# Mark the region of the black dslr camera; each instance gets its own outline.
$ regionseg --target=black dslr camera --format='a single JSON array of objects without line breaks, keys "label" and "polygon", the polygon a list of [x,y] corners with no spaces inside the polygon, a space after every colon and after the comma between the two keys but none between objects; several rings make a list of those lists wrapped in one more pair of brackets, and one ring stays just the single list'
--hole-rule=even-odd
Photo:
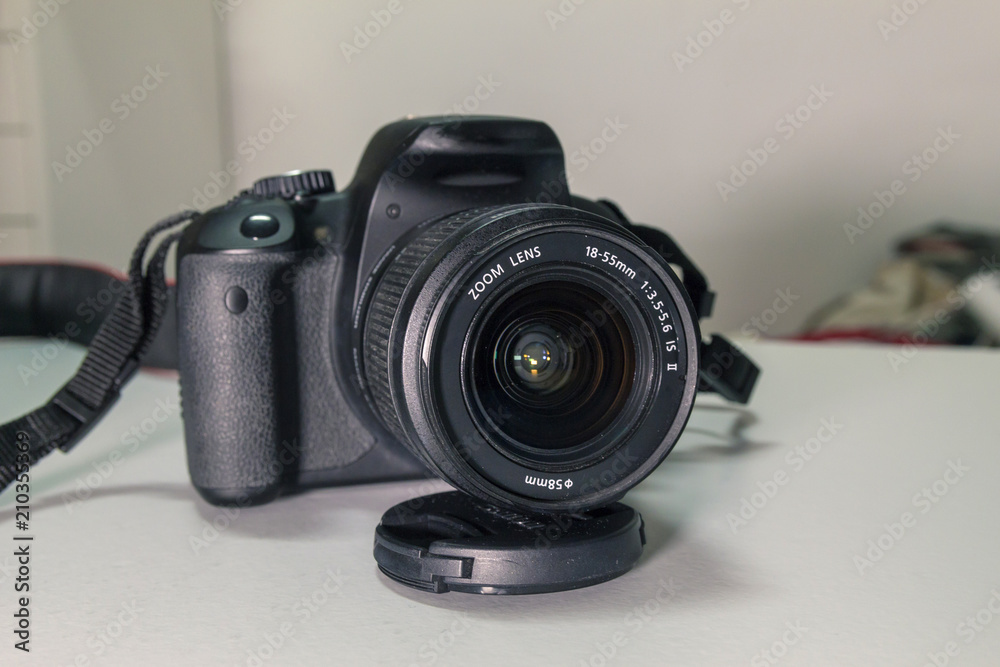
[{"label": "black dslr camera", "polygon": [[[758,369],[720,338],[703,345],[697,321],[711,310],[712,295],[697,269],[662,231],[630,224],[613,204],[580,198],[567,191],[562,148],[545,123],[507,118],[409,118],[381,128],[367,147],[352,184],[338,192],[328,171],[295,172],[261,180],[234,200],[201,216],[185,230],[178,251],[179,362],[189,467],[194,485],[210,503],[262,503],[284,490],[313,486],[411,478],[433,473],[478,499],[523,512],[559,513],[609,505],[650,473],[671,450],[685,425],[699,387],[746,402]],[[680,280],[670,264],[684,270]]]}]

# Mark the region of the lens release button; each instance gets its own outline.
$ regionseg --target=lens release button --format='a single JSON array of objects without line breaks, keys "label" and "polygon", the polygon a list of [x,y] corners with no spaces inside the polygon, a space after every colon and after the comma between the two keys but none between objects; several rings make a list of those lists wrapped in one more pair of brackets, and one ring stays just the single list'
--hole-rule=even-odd
[{"label": "lens release button", "polygon": [[248,238],[256,240],[270,237],[277,233],[280,227],[279,221],[273,216],[266,214],[255,214],[249,216],[243,220],[240,226],[240,231],[242,235]]}]

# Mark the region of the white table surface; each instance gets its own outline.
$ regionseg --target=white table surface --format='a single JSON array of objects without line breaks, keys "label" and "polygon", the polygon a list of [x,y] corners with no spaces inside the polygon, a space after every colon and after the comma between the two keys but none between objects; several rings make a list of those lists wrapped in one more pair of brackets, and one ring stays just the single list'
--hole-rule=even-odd
[{"label": "white table surface", "polygon": [[[240,512],[233,520],[199,499],[187,480],[180,416],[174,413],[134,453],[121,436],[153,415],[158,402],[176,402],[176,380],[144,374],[131,383],[116,408],[71,455],[54,454],[32,470],[32,653],[13,649],[13,497],[5,492],[0,503],[0,665],[615,665],[924,665],[1000,665],[1000,612],[1000,585],[1000,355],[986,351],[923,349],[894,371],[884,347],[762,343],[746,346],[764,369],[763,379],[746,411],[733,411],[713,397],[703,397],[673,455],[626,499],[644,514],[648,543],[637,569],[610,583],[566,593],[506,598],[451,593],[439,596],[407,590],[381,576],[371,556],[373,529],[385,509],[402,500],[446,486],[441,482],[400,483],[320,490]],[[65,349],[25,384],[17,371],[42,345],[41,341],[0,343],[0,419],[6,421],[37,405],[61,384],[82,357],[77,349]],[[726,515],[738,515],[743,498],[763,506],[734,532]],[[890,549],[861,574],[858,561],[879,538]],[[97,483],[88,500],[67,504],[66,498],[89,479]],[[820,434],[828,441],[807,461],[794,453]],[[97,472],[117,449],[123,457],[105,480]],[[897,540],[885,531],[909,512],[909,526]],[[752,498],[777,473],[784,484]],[[197,553],[191,538],[206,539]],[[919,497],[925,487],[935,502]],[[965,472],[945,474],[951,464]]]}]

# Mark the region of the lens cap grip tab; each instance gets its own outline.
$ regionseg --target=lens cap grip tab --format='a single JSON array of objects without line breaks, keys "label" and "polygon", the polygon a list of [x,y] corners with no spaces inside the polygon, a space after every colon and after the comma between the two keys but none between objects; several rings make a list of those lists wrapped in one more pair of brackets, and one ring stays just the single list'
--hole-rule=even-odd
[{"label": "lens cap grip tab", "polygon": [[384,514],[375,534],[374,556],[383,573],[400,583],[416,589],[439,593],[451,591],[500,595],[546,593],[585,587],[616,578],[633,568],[646,544],[642,518],[633,508],[620,503],[579,513],[559,515],[527,514],[495,506],[460,492],[447,492],[413,499],[396,505]]}]

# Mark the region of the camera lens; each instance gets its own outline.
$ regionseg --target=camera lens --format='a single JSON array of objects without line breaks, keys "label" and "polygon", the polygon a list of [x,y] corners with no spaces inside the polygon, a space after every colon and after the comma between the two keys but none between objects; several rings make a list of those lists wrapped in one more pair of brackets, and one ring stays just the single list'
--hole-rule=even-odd
[{"label": "camera lens", "polygon": [[394,244],[360,297],[355,316],[358,368],[363,391],[381,424],[433,471],[457,488],[485,500],[528,511],[575,511],[613,502],[652,471],[673,447],[688,418],[697,386],[697,326],[680,283],[666,262],[621,224],[591,212],[555,205],[526,204],[466,211],[425,223]]},{"label": "camera lens", "polygon": [[474,334],[471,346],[473,359],[467,385],[472,397],[472,408],[484,427],[500,435],[505,449],[522,458],[540,460],[532,454],[584,449],[619,417],[630,394],[636,369],[633,338],[625,319],[617,312],[608,315],[608,298],[589,285],[537,275],[539,281],[508,294],[492,307]]},{"label": "camera lens", "polygon": [[572,352],[565,344],[559,332],[546,323],[519,325],[507,338],[506,344],[498,345],[496,357],[510,383],[509,369],[512,368],[517,377],[515,383],[523,383],[524,388],[543,395],[554,391],[565,384],[569,377],[569,369],[572,365]]}]

